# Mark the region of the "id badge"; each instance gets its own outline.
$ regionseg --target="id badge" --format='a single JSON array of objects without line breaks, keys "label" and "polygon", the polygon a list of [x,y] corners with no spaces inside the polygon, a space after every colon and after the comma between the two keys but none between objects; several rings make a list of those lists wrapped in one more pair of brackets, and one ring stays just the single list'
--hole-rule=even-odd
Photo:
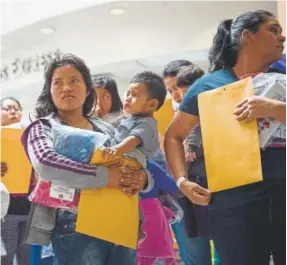
[{"label": "id badge", "polygon": [[53,184],[51,184],[50,188],[50,192],[49,196],[53,198],[55,198],[61,200],[72,202],[74,198],[75,193],[75,189]]}]

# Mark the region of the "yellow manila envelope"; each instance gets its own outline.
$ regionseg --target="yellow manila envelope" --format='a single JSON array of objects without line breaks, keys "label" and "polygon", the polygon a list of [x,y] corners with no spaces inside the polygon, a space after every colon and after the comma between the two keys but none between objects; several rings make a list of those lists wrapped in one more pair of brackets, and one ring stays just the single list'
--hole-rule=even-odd
[{"label": "yellow manila envelope", "polygon": [[26,155],[23,147],[21,143],[21,138],[23,131],[22,129],[10,128],[1,128],[1,162],[6,162],[8,166],[8,170],[6,175],[1,178],[1,180],[8,189],[9,193],[16,194],[24,194],[28,193],[30,184],[31,177],[32,167]]},{"label": "yellow manila envelope", "polygon": [[164,103],[162,107],[157,111],[155,113],[154,117],[157,121],[158,125],[158,132],[160,145],[160,149],[164,152],[164,136],[167,129],[172,120],[174,115],[174,111],[172,105],[172,100],[171,98],[167,98]]},{"label": "yellow manila envelope", "polygon": [[154,116],[158,123],[158,130],[160,135],[163,136],[164,136],[167,129],[173,118],[174,113],[173,110],[172,106],[172,102],[171,98],[167,98],[165,101],[165,102],[161,108],[156,112]]},{"label": "yellow manila envelope", "polygon": [[[76,231],[81,233],[133,249],[137,249],[139,217],[139,206],[138,195],[130,197],[117,189],[105,188],[99,188],[101,189],[87,190],[82,190],[80,198],[76,228]],[[103,157],[101,150],[96,150],[91,160],[90,164],[95,164],[109,167],[121,160],[123,160],[123,165],[126,166],[141,167],[137,161],[129,158],[117,157],[114,160],[106,161]]]},{"label": "yellow manila envelope", "polygon": [[142,168],[142,167],[137,161],[137,160],[131,158],[120,156],[116,156],[113,158],[108,160],[104,159],[103,153],[101,150],[97,149],[94,153],[89,164],[93,165],[104,166],[108,167],[116,165],[120,162],[123,167],[127,166],[135,168]]},{"label": "yellow manila envelope", "polygon": [[260,155],[259,138],[256,120],[248,124],[237,121],[233,113],[236,108],[236,105],[249,96],[253,96],[254,92],[251,77],[239,81],[214,90],[204,92],[198,95],[198,101],[204,151],[208,183],[208,187],[212,192],[216,192],[257,182],[262,181],[262,172]]}]

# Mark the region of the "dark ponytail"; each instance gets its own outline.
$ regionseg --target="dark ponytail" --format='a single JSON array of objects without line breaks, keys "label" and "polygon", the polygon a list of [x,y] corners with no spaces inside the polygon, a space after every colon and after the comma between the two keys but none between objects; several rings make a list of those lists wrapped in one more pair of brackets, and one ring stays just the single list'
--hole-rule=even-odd
[{"label": "dark ponytail", "polygon": [[226,67],[229,65],[234,65],[236,60],[236,52],[233,50],[231,40],[231,33],[232,19],[228,19],[221,22],[218,28],[216,35],[215,35],[213,40],[213,44],[209,51],[209,55],[208,57],[210,65],[209,71],[215,71]]},{"label": "dark ponytail", "polygon": [[234,20],[230,20],[232,19],[222,21],[219,26],[216,34],[214,37],[212,46],[209,51],[208,59],[210,64],[209,71],[216,71],[225,68],[231,68],[235,66],[237,60],[238,52],[241,46],[241,38],[243,30],[247,30],[253,33],[257,33],[261,25],[268,21],[269,18],[275,16],[271,13],[263,10],[258,10],[256,11],[243,13],[239,17]]}]

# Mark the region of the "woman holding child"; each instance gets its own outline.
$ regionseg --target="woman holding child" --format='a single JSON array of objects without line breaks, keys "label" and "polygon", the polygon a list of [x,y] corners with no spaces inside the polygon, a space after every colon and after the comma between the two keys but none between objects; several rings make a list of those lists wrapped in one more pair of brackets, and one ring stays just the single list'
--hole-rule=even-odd
[{"label": "woman holding child", "polygon": [[[52,122],[68,125],[77,128],[96,131],[112,137],[114,132],[111,126],[98,118],[93,118],[89,116],[94,106],[95,93],[89,70],[83,61],[74,55],[65,55],[54,60],[48,67],[45,73],[45,82],[44,87],[37,101],[36,110],[38,120],[34,122],[25,130],[22,140],[24,147],[35,170],[41,179],[76,189],[93,189],[103,187],[117,188],[129,195],[135,194],[144,188],[151,189],[150,173],[146,170],[140,170],[118,166],[107,168],[99,166],[91,166],[76,162],[55,153],[51,131]],[[136,264],[136,251],[75,232],[76,212],[45,207],[38,204],[32,204],[32,209],[30,215],[27,239],[29,243],[38,244],[47,244],[51,237],[55,256],[56,264],[62,265],[66,264],[73,265],[86,264],[101,265],[114,264],[119,265]]]}]

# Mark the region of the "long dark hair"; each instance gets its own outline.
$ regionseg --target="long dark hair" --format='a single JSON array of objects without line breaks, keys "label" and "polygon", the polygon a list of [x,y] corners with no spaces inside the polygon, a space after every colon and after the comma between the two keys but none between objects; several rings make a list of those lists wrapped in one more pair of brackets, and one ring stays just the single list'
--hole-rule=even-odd
[{"label": "long dark hair", "polygon": [[89,93],[88,97],[87,97],[83,106],[83,114],[87,115],[92,111],[95,97],[91,75],[89,69],[83,60],[76,56],[72,54],[63,54],[65,55],[60,55],[56,58],[51,61],[51,63],[46,66],[44,77],[45,79],[45,83],[40,95],[36,102],[36,106],[35,110],[36,114],[36,118],[44,117],[50,114],[57,112],[57,109],[52,99],[50,91],[53,74],[55,70],[60,67],[68,65],[77,69],[83,76],[87,89]]},{"label": "long dark hair", "polygon": [[209,71],[214,71],[228,67],[231,68],[236,64],[238,52],[241,45],[241,36],[243,31],[247,30],[253,33],[257,33],[261,25],[268,21],[270,17],[275,17],[272,13],[262,10],[258,10],[256,11],[243,13],[239,17],[234,20],[230,19],[222,21],[218,27],[217,32],[213,40],[213,44],[209,51],[209,57],[208,55],[210,66]]},{"label": "long dark hair", "polygon": [[121,112],[123,108],[123,105],[121,99],[119,95],[118,88],[116,82],[112,77],[107,75],[102,75],[104,76],[98,76],[95,78],[93,80],[94,87],[97,88],[102,87],[109,91],[112,97],[112,104],[110,113]]}]

